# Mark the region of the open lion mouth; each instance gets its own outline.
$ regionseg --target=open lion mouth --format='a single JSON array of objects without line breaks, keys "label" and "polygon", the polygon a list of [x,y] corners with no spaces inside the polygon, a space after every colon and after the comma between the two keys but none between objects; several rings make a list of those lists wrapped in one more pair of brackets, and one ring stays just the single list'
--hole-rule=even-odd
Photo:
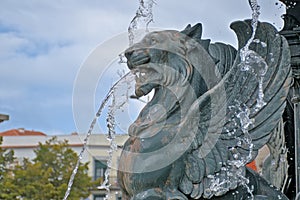
[{"label": "open lion mouth", "polygon": [[125,55],[127,59],[127,63],[128,67],[135,76],[136,83],[135,88],[135,93],[137,97],[140,97],[146,95],[151,92],[152,89],[158,86],[157,81],[158,76],[158,72],[152,67],[150,63],[151,59],[147,51],[145,50],[133,50],[131,51],[127,51],[126,50]]}]

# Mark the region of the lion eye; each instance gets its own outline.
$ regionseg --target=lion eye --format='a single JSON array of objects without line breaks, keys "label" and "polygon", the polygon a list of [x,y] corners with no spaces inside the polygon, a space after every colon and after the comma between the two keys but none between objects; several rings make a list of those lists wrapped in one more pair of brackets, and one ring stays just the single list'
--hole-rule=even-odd
[{"label": "lion eye", "polygon": [[151,44],[156,44],[157,42],[156,38],[152,37],[150,41]]}]

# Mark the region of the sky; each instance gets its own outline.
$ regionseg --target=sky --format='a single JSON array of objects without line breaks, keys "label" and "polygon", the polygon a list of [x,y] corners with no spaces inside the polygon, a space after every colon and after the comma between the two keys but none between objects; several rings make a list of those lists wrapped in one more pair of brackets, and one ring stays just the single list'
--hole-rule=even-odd
[{"label": "sky", "polygon": [[[18,128],[41,131],[49,135],[69,134],[73,132],[85,133],[88,129],[93,117],[106,93],[119,75],[119,71],[126,71],[126,65],[117,63],[118,55],[128,47],[127,29],[138,7],[138,0],[23,0],[1,0],[0,13],[0,114],[9,114],[10,120],[0,124],[0,132],[11,129]],[[230,22],[251,18],[251,10],[248,4],[248,0],[193,0],[178,1],[170,0],[156,0],[153,10],[154,22],[148,27],[158,29],[170,29],[181,30],[188,24],[203,23],[203,38],[211,38],[213,42],[219,41],[231,44],[236,47],[237,42],[234,33],[229,27]],[[276,0],[259,0],[258,2],[261,7],[260,21],[269,21],[279,30],[283,27],[283,21],[280,16],[285,12],[284,6]],[[139,102],[130,101],[128,106],[119,117],[120,128],[121,132],[126,132],[126,127],[135,117],[136,109],[142,106]],[[106,118],[100,119],[94,132],[105,132],[102,123]]]}]

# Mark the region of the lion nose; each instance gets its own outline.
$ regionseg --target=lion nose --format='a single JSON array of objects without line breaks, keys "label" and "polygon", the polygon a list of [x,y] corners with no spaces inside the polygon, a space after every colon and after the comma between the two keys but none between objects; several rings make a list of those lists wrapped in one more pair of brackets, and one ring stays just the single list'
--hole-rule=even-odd
[{"label": "lion nose", "polygon": [[150,62],[150,58],[149,53],[146,49],[127,49],[129,50],[125,51],[125,56],[127,59],[127,64],[129,69],[132,69],[136,67],[137,66]]},{"label": "lion nose", "polygon": [[133,51],[131,50],[127,51],[125,51],[125,56],[127,59],[128,60],[129,60],[133,53]]},{"label": "lion nose", "polygon": [[127,59],[127,65],[130,70],[133,68],[133,63],[132,65],[131,59],[130,59],[133,53],[133,51],[126,51],[125,54],[124,54]]},{"label": "lion nose", "polygon": [[133,69],[139,61],[141,56],[145,55],[144,54],[144,51],[142,50],[133,49],[129,49],[125,51],[125,56],[127,59],[127,64],[129,69]]}]

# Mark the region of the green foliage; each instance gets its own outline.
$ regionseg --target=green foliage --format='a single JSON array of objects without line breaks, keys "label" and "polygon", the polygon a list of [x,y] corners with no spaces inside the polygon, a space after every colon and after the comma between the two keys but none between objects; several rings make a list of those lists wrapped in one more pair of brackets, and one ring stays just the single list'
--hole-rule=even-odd
[{"label": "green foliage", "polygon": [[[7,167],[8,165],[13,163],[15,158],[14,157],[14,152],[12,151],[8,151],[5,149],[3,149],[0,147],[0,181],[2,178],[3,173],[4,173],[8,170]],[[3,139],[0,135],[0,145],[2,144]]]},{"label": "green foliage", "polygon": [[[64,196],[70,176],[77,161],[77,154],[72,149],[68,147],[68,141],[60,142],[55,137],[42,144],[40,143],[38,148],[35,151],[36,157],[31,161],[27,159],[24,159],[22,165],[17,165],[13,171],[13,176],[6,180],[4,187],[6,191],[4,193],[0,192],[0,199],[4,199],[11,200],[9,199],[38,200],[61,200]],[[91,178],[87,176],[88,167],[88,163],[80,165],[70,194],[69,199],[75,200],[85,198],[89,196],[89,190],[92,186]]]},{"label": "green foliage", "polygon": [[[10,168],[10,167],[14,162],[14,152],[12,151],[8,151],[5,149],[3,149],[0,147],[0,199],[2,199],[2,194],[6,193],[5,192],[5,190],[6,182],[7,178],[11,176],[12,171]],[[3,139],[4,138],[0,137],[0,145],[2,144]]]}]

